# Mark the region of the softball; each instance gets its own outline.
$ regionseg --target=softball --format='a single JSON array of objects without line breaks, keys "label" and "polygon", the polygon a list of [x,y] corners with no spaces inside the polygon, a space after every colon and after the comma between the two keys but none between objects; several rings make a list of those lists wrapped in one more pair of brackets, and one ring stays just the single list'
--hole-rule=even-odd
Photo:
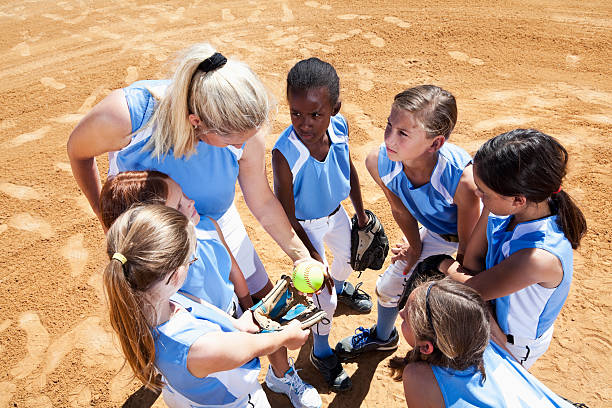
[{"label": "softball", "polygon": [[292,278],[293,284],[296,289],[303,293],[313,293],[320,289],[324,281],[324,269],[323,265],[315,261],[305,261],[300,263],[293,269]]}]

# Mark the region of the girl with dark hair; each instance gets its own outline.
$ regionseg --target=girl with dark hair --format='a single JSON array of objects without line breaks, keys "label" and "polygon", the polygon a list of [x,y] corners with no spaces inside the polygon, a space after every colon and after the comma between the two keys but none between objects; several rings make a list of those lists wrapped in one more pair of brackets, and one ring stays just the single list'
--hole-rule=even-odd
[{"label": "girl with dark hair", "polygon": [[528,369],[548,349],[552,336],[554,323],[568,295],[573,273],[573,249],[577,248],[586,230],[586,222],[582,213],[561,185],[567,170],[568,153],[557,140],[536,130],[516,129],[489,140],[479,149],[474,158],[474,178],[485,209],[470,240],[462,266],[450,260],[441,261],[440,270],[476,289],[485,300],[494,299],[496,319],[507,340],[506,346],[522,365]]},{"label": "girl with dark hair", "polygon": [[395,381],[403,380],[406,402],[409,408],[430,407],[451,407],[455,408],[488,407],[538,408],[571,407],[571,405],[552,392],[516,362],[508,352],[490,339],[488,307],[474,289],[449,279],[424,283],[413,291],[400,315],[402,321],[401,330],[404,337],[413,348],[404,358],[394,357],[390,363]]},{"label": "girl with dark hair", "polygon": [[[326,264],[325,244],[334,256],[329,271],[336,290],[323,291],[314,297],[315,303],[327,313],[328,319],[313,327],[313,348],[310,359],[314,366],[321,372],[327,383],[335,391],[345,391],[351,388],[351,381],[328,342],[332,319],[339,300],[362,313],[370,312],[372,305],[370,296],[346,280],[353,270],[350,263],[351,251],[351,221],[341,202],[350,196],[360,227],[364,227],[368,222],[368,216],[364,210],[358,176],[349,154],[349,130],[347,121],[339,112],[342,104],[339,98],[339,78],[333,66],[317,58],[311,58],[297,62],[290,70],[287,77],[287,96],[292,124],[286,128],[275,143],[272,153],[275,193],[281,203],[290,222],[312,257]],[[274,390],[274,378],[267,384]]]},{"label": "girl with dark hair", "polygon": [[109,262],[104,273],[104,289],[107,297],[111,324],[118,337],[123,353],[135,376],[149,388],[157,390],[163,387],[164,400],[170,408],[201,407],[270,407],[265,394],[257,380],[260,369],[259,356],[270,354],[282,347],[299,348],[309,336],[297,323],[280,332],[254,334],[259,330],[248,313],[238,320],[207,302],[181,290],[188,273],[189,267],[195,260],[196,239],[194,223],[177,210],[161,205],[144,205],[129,209],[114,221],[107,234],[107,251]]}]

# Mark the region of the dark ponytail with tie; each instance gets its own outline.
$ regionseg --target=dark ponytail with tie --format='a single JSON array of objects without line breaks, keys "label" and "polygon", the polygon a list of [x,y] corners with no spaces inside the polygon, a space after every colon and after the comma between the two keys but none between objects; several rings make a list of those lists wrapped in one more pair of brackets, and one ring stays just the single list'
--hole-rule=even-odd
[{"label": "dark ponytail with tie", "polygon": [[558,216],[557,222],[574,249],[578,248],[579,244],[587,229],[586,219],[571,197],[562,188],[562,181],[567,171],[568,154],[565,148],[554,138],[534,129],[517,129],[497,136],[483,144],[474,157],[475,171],[484,184],[498,194],[509,197],[522,195],[528,200],[535,203],[548,202],[552,213]]}]

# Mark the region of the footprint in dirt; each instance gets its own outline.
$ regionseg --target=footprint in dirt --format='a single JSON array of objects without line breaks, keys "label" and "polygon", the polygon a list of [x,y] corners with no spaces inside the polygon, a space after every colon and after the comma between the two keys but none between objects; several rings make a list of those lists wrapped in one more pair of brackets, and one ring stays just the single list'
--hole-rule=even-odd
[{"label": "footprint in dirt", "polygon": [[221,10],[222,15],[221,17],[223,21],[230,22],[235,20],[236,18],[231,12],[231,10],[226,8]]},{"label": "footprint in dirt", "polygon": [[362,35],[364,38],[369,40],[370,44],[376,47],[381,48],[385,46],[385,40],[382,38],[377,36],[375,33],[371,32],[367,32]]},{"label": "footprint in dirt", "polygon": [[71,273],[73,277],[81,275],[84,269],[88,259],[88,251],[83,245],[83,234],[79,233],[70,237],[68,241],[61,251],[62,255],[70,265]]},{"label": "footprint in dirt", "polygon": [[36,200],[41,199],[41,194],[31,187],[13,184],[6,182],[4,183],[0,183],[0,191],[8,195],[13,198],[21,200]]},{"label": "footprint in dirt", "polygon": [[292,10],[289,7],[286,3],[283,3],[282,5],[283,15],[281,19],[282,22],[290,22],[294,21],[294,18]]},{"label": "footprint in dirt", "polygon": [[40,79],[40,82],[46,87],[52,88],[58,90],[64,89],[67,86],[51,77],[44,77]]},{"label": "footprint in dirt", "polygon": [[411,24],[397,17],[393,16],[388,16],[384,18],[384,21],[395,25],[401,28],[408,28],[412,25]]},{"label": "footprint in dirt", "polygon": [[47,133],[51,130],[51,126],[46,126],[29,133],[25,133],[18,136],[6,142],[1,146],[6,147],[17,147],[23,144],[36,140],[41,139]]},{"label": "footprint in dirt", "polygon": [[54,235],[54,231],[51,225],[42,218],[38,216],[34,216],[26,212],[20,213],[13,216],[9,219],[8,224],[10,226],[17,229],[30,232],[34,232],[40,234],[42,237],[47,239]]},{"label": "footprint in dirt", "polygon": [[462,52],[458,51],[449,51],[448,53],[451,57],[452,58],[456,60],[469,63],[469,64],[477,66],[484,65],[484,61],[482,59],[470,57],[470,56]]},{"label": "footprint in dirt", "polygon": [[304,4],[309,7],[314,8],[316,8],[324,10],[331,10],[332,8],[332,6],[331,5],[323,4],[318,3],[320,2],[314,1],[306,1]]},{"label": "footprint in dirt", "polygon": [[30,311],[20,314],[18,325],[26,334],[27,338],[25,347],[28,354],[24,359],[17,363],[15,367],[9,371],[10,375],[17,380],[25,378],[37,368],[43,360],[44,354],[50,342],[50,336],[48,332],[42,324],[39,317],[36,313]]}]

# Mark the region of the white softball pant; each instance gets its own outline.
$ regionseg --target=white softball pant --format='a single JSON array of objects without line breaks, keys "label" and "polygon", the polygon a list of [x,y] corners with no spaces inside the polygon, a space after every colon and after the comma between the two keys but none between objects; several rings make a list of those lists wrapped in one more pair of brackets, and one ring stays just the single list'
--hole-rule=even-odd
[{"label": "white softball pant", "polygon": [[547,330],[537,339],[527,339],[515,336],[513,336],[513,343],[508,342],[505,344],[506,348],[510,351],[513,356],[525,369],[529,369],[536,361],[540,357],[547,351],[551,343],[554,326],[552,326]]},{"label": "white softball pant", "polygon": [[238,399],[232,403],[224,405],[199,404],[192,401],[176,391],[170,385],[166,384],[162,389],[162,394],[165,404],[170,408],[254,408],[269,408],[271,407],[265,393],[260,385],[252,392]]},{"label": "white softball pant", "polygon": [[[250,293],[257,293],[265,286],[269,279],[264,267],[248,235],[238,212],[233,203],[228,210],[217,221],[218,224],[224,236],[226,242],[244,275],[249,289]],[[220,239],[215,230],[206,230],[196,229],[197,238],[211,238]]]},{"label": "white softball pant", "polygon": [[[324,244],[326,244],[333,256],[333,260],[329,272],[332,278],[339,281],[344,281],[349,277],[352,271],[350,264],[351,226],[349,217],[342,205],[340,205],[339,209],[335,214],[317,219],[300,221],[300,223],[314,247],[321,256],[326,266],[329,266],[325,254],[325,248]],[[327,313],[327,318],[326,323],[320,322],[312,328],[313,332],[322,335],[326,335],[330,333],[333,316],[337,306],[337,296],[334,289],[330,295],[327,288],[323,288],[320,294],[312,296],[316,305]]]},{"label": "white softball pant", "polygon": [[396,307],[403,290],[403,286],[405,281],[413,271],[415,266],[420,262],[431,255],[442,254],[452,255],[457,251],[458,243],[454,242],[448,242],[439,235],[423,227],[419,227],[419,231],[422,243],[422,250],[419,258],[408,274],[404,275],[403,272],[407,262],[401,260],[394,263],[390,264],[383,274],[379,275],[376,284],[376,291],[378,298],[378,303],[384,307]]}]

